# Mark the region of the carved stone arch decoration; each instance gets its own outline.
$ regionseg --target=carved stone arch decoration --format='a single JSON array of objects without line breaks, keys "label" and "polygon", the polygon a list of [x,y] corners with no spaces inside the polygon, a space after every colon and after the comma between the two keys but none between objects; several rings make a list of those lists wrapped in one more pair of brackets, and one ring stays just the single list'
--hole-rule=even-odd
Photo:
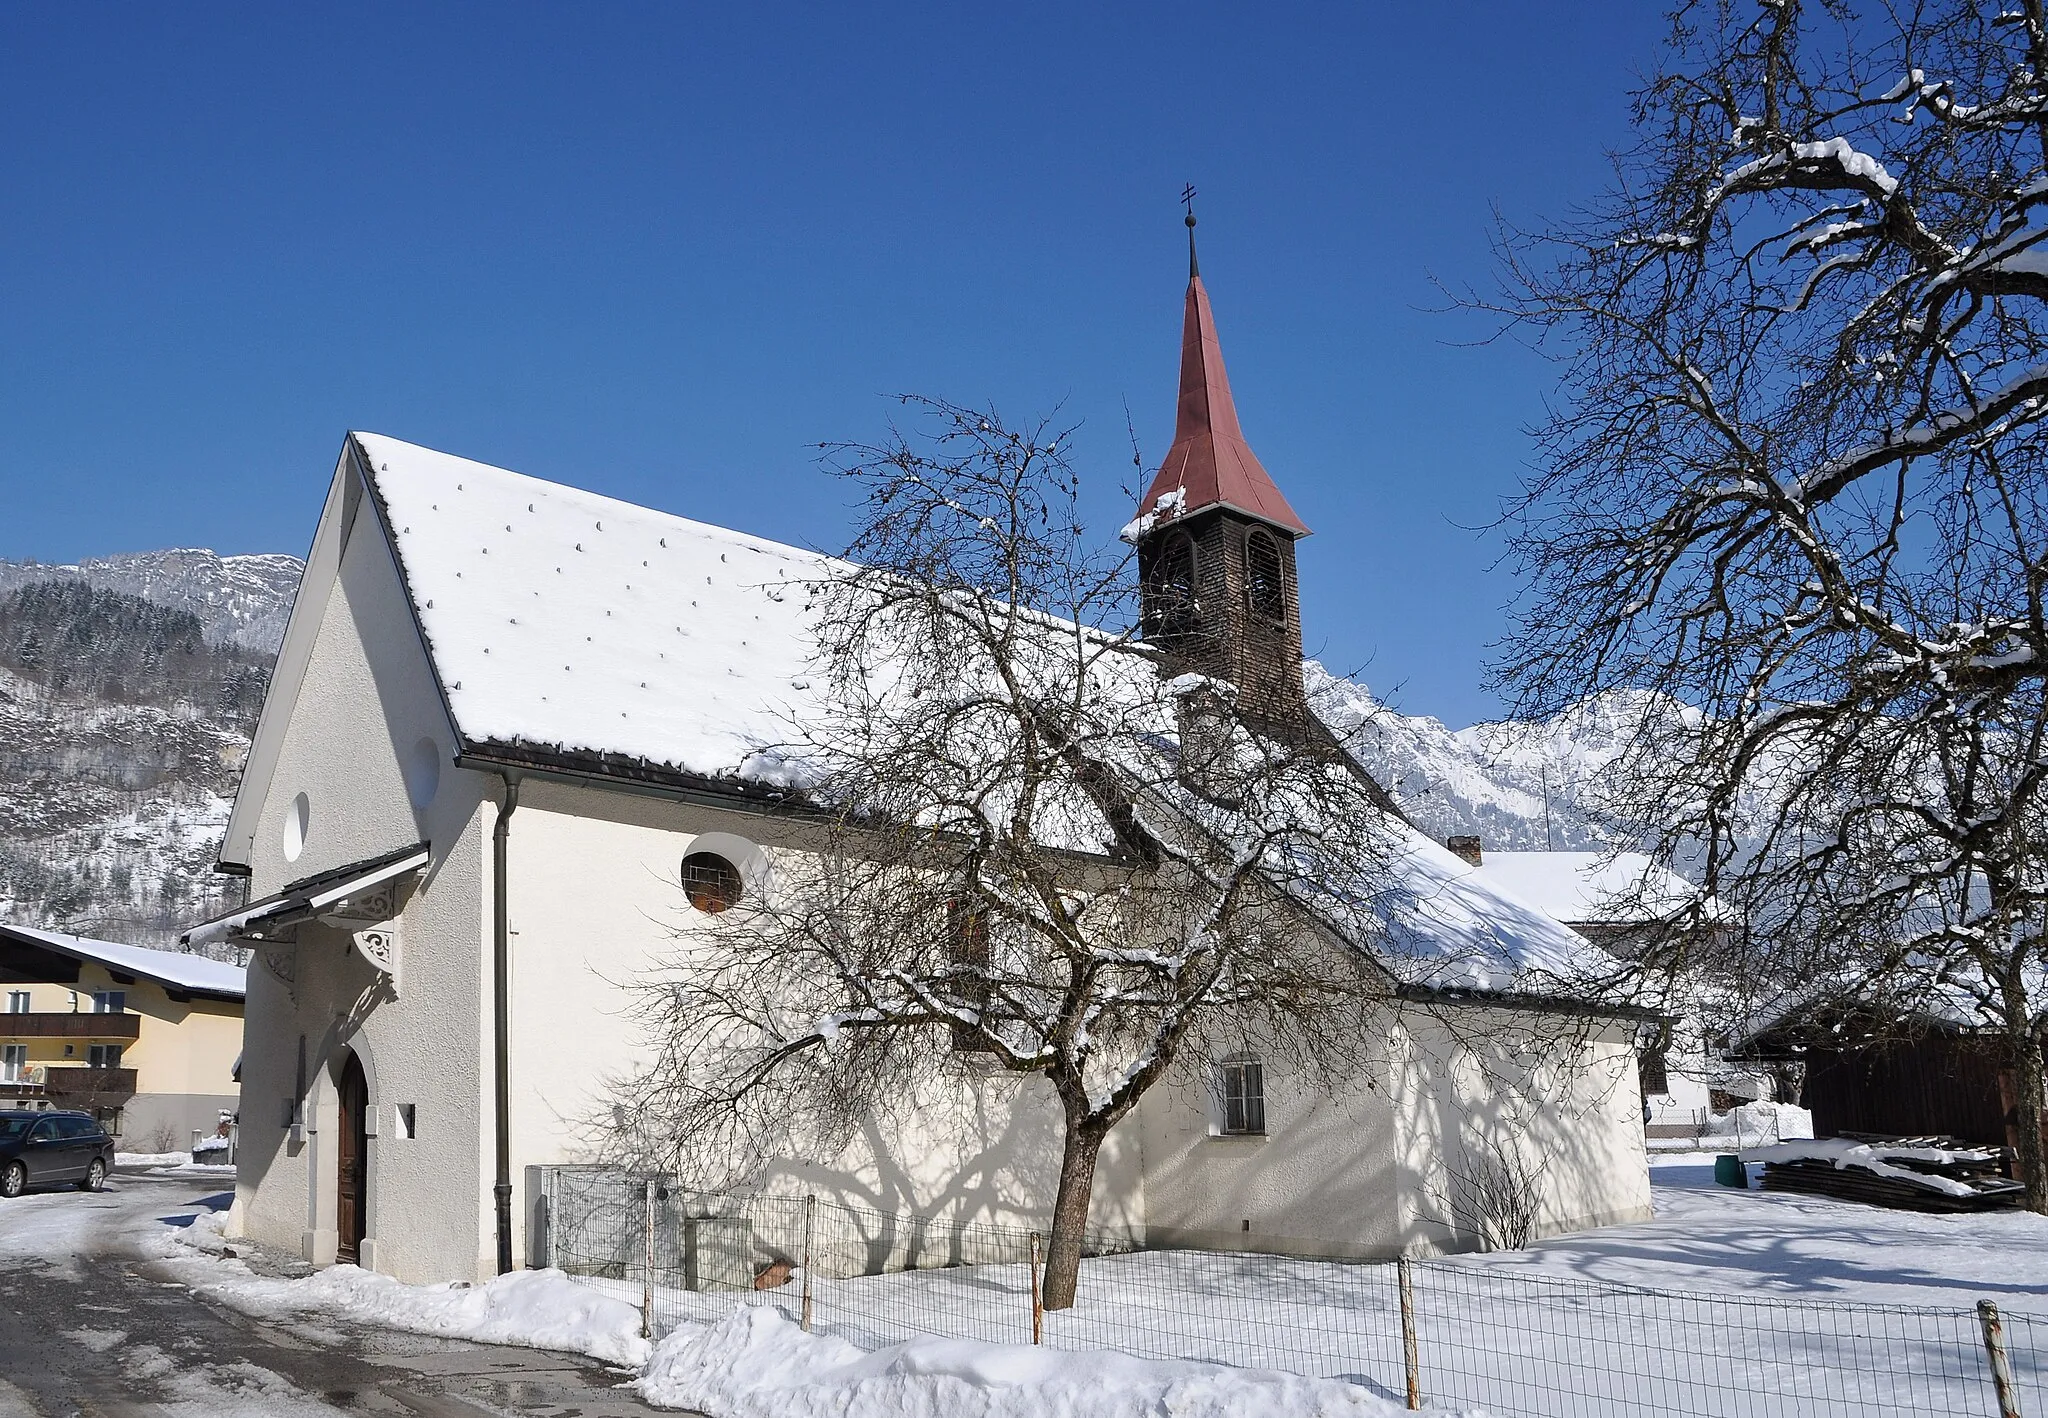
[{"label": "carved stone arch decoration", "polygon": [[353,1053],[361,1065],[371,1100],[381,1097],[375,1053],[361,1027],[363,1021],[357,1014],[335,1017],[320,1037],[312,1056],[320,1062],[313,1072],[316,1089],[332,1089],[349,1054]]}]

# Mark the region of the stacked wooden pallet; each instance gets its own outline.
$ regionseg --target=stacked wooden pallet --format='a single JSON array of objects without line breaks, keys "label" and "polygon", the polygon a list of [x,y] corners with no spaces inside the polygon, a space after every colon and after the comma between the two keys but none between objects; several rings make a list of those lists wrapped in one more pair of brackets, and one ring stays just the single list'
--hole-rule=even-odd
[{"label": "stacked wooden pallet", "polygon": [[1901,1209],[1941,1212],[1972,1211],[2020,1205],[2024,1187],[2003,1174],[2003,1150],[1971,1147],[1947,1137],[1901,1138],[1858,1137],[1781,1144],[1745,1152],[1746,1159],[1765,1163],[1762,1184],[1764,1190],[1798,1192]]}]

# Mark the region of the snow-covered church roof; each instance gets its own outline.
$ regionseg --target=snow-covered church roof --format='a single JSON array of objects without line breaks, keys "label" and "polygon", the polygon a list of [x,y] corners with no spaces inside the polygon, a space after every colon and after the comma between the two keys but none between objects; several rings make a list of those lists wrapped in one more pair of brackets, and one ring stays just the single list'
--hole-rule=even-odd
[{"label": "snow-covered church roof", "polygon": [[372,434],[356,434],[457,731],[468,744],[522,745],[625,758],[699,777],[774,780],[775,770],[757,751],[783,736],[810,689],[804,588],[826,572],[826,559],[805,551]]},{"label": "snow-covered church roof", "polygon": [[[818,702],[807,591],[830,574],[832,562],[821,555],[372,434],[351,435],[385,522],[435,670],[465,751],[520,750],[621,764],[757,789],[789,787],[787,764],[772,750]],[[1437,984],[1497,989],[1525,968],[1564,973],[1587,944],[1554,917],[1471,869],[1439,844],[1403,826],[1390,885],[1371,908],[1387,925],[1381,937],[1394,952],[1425,964],[1412,978]]]}]

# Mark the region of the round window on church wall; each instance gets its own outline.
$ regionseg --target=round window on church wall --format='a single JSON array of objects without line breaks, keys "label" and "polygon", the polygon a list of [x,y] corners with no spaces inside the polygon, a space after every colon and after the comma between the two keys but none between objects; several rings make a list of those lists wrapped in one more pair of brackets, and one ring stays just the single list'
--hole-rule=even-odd
[{"label": "round window on church wall", "polygon": [[692,852],[683,859],[681,872],[684,889],[692,907],[709,914],[719,913],[738,903],[743,895],[742,877],[736,866],[725,857],[712,852]]}]

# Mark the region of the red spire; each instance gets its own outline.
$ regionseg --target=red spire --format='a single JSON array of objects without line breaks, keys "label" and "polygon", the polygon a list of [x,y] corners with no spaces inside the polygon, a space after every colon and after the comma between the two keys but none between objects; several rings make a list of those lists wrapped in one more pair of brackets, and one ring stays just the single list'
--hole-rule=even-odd
[{"label": "red spire", "polygon": [[1212,507],[1227,506],[1298,536],[1310,534],[1246,443],[1238,422],[1206,290],[1198,274],[1191,272],[1186,301],[1176,437],[1139,508],[1141,518],[1155,509],[1161,498],[1179,489],[1185,494],[1174,516],[1180,517]]}]

